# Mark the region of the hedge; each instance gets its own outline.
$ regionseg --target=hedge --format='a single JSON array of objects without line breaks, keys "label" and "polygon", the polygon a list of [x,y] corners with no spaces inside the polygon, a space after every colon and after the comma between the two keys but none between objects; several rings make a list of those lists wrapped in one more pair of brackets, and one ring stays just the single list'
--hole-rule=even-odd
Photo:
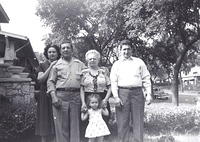
[{"label": "hedge", "polygon": [[177,107],[170,103],[155,103],[145,107],[145,133],[149,134],[150,135],[160,135],[173,133],[182,134],[190,134],[199,133],[200,123],[200,111],[197,107],[196,105],[186,104],[181,104]]}]

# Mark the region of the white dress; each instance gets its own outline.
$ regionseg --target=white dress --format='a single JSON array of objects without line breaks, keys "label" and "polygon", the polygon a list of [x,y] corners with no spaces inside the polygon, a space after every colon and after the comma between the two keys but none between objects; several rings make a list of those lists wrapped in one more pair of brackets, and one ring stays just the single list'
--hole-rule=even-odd
[{"label": "white dress", "polygon": [[89,116],[89,123],[86,129],[85,136],[87,138],[92,138],[108,135],[110,134],[110,132],[105,122],[102,117],[102,109],[95,110],[91,109],[88,110]]}]

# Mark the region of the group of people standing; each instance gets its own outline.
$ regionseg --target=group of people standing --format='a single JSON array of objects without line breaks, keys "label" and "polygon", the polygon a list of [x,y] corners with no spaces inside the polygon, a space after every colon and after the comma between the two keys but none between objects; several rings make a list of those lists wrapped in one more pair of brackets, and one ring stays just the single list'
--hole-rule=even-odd
[{"label": "group of people standing", "polygon": [[89,50],[85,56],[87,66],[82,62],[73,56],[73,47],[71,42],[67,41],[61,44],[60,47],[53,45],[47,46],[44,51],[44,54],[47,59],[44,63],[41,63],[38,69],[38,75],[37,79],[40,84],[40,94],[37,100],[37,111],[36,134],[41,136],[43,142],[80,142],[83,140],[82,135],[91,142],[104,142],[104,136],[110,135],[111,133],[108,126],[107,127],[109,116],[109,106],[108,101],[112,91],[112,94],[115,99],[118,133],[118,142],[132,141],[143,142],[144,112],[144,105],[145,99],[149,105],[152,99],[151,94],[151,88],[150,75],[144,62],[140,59],[132,56],[132,50],[130,41],[124,39],[120,44],[121,58],[113,64],[110,74],[107,68],[103,67],[99,67],[100,55],[98,51],[94,50]]}]

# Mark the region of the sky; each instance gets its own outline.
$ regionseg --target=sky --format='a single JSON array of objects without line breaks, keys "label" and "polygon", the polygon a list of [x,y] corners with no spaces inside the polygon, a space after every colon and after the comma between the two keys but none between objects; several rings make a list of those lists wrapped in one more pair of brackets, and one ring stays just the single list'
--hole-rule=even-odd
[{"label": "sky", "polygon": [[40,19],[41,18],[36,15],[35,16],[36,10],[36,8],[38,4],[38,1],[36,0],[0,0],[0,2],[3,8],[7,14],[10,20],[9,23],[2,23],[1,26],[2,31],[4,31],[28,37],[31,43],[34,52],[38,52],[42,53],[44,49],[44,41],[42,41],[46,34],[50,32],[50,29],[45,27]]}]

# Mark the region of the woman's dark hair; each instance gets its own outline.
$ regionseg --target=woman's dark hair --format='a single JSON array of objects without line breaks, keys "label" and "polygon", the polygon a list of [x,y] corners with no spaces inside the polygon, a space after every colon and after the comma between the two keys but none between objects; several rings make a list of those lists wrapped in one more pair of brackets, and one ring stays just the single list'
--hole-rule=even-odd
[{"label": "woman's dark hair", "polygon": [[61,55],[60,52],[59,46],[55,45],[52,45],[51,44],[47,45],[44,49],[44,53],[43,53],[46,58],[49,59],[48,56],[48,51],[50,47],[52,47],[56,49],[58,55],[57,59],[59,59]]},{"label": "woman's dark hair", "polygon": [[96,98],[97,99],[99,104],[98,105],[98,109],[101,105],[100,102],[101,104],[101,99],[99,95],[100,94],[96,94],[94,93],[88,96],[87,105],[87,106],[91,107],[89,105],[92,98]]}]

